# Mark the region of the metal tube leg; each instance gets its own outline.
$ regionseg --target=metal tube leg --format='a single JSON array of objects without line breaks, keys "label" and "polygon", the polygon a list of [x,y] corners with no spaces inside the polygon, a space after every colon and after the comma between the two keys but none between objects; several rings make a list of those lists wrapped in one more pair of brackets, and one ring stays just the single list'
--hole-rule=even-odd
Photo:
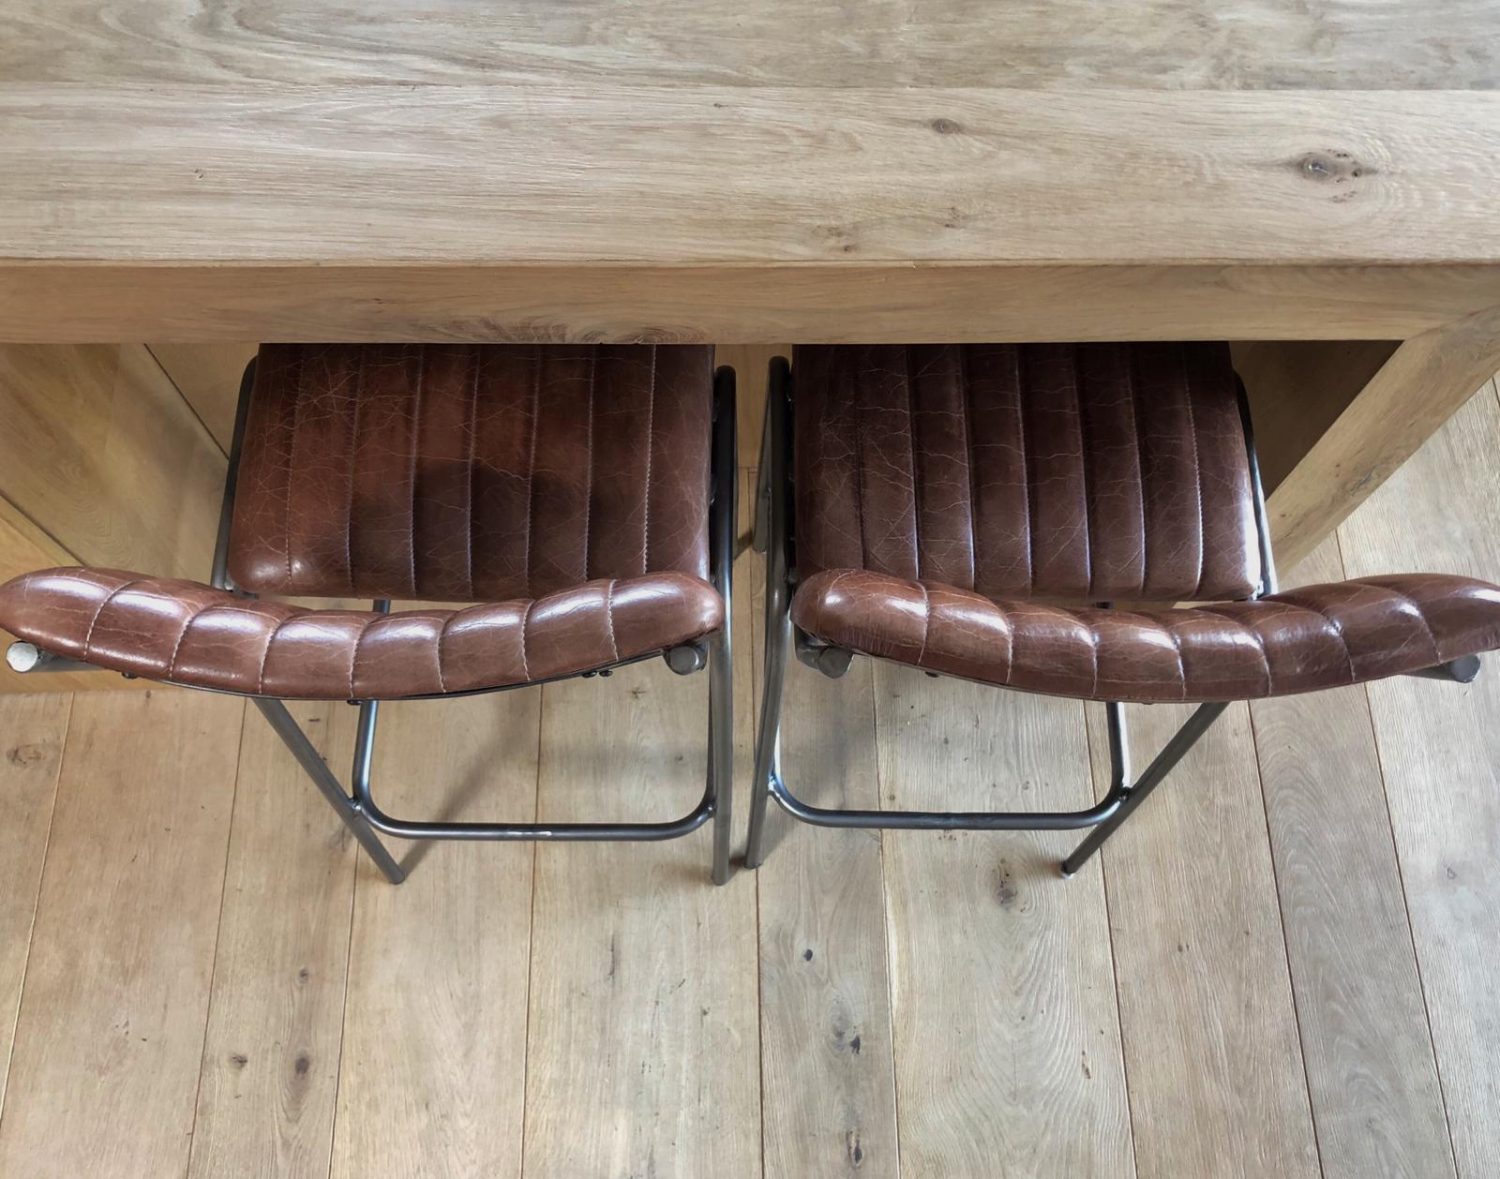
[{"label": "metal tube leg", "polygon": [[1060,865],[1064,876],[1072,876],[1128,818],[1226,709],[1229,704],[1216,702],[1200,705],[1160,752],[1129,791],[1125,801],[1110,819],[1096,827]]},{"label": "metal tube leg", "polygon": [[255,698],[254,702],[268,722],[379,869],[392,884],[400,884],[405,878],[404,871],[381,842],[353,799],[349,797],[280,700]]},{"label": "metal tube leg", "polygon": [[714,804],[712,877],[715,884],[723,885],[729,880],[733,809],[732,783],[733,769],[733,673],[729,633],[730,622],[728,617],[710,649],[709,688],[709,775]]},{"label": "metal tube leg", "polygon": [[787,651],[791,641],[791,626],[784,585],[768,585],[766,617],[766,631],[761,710],[758,728],[745,866],[756,869],[764,860],[764,827],[772,780],[779,772],[780,710]]}]

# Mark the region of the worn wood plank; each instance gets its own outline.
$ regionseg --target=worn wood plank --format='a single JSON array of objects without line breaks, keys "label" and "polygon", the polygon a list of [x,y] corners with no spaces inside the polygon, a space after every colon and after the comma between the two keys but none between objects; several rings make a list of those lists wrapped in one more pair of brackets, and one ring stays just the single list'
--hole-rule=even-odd
[{"label": "worn wood plank", "polygon": [[3,1117],[6,1082],[52,816],[72,697],[65,693],[0,697],[0,730],[5,736],[0,765],[0,1117]]},{"label": "worn wood plank", "polygon": [[[1500,1008],[1492,984],[1500,969],[1500,881],[1494,869],[1500,847],[1500,681],[1491,662],[1471,686],[1401,678],[1369,685],[1368,692],[1459,1175],[1486,1175],[1500,1149]],[[1339,533],[1346,569],[1354,576],[1413,569],[1447,571],[1500,581],[1500,486],[1493,461],[1500,444],[1500,405],[1493,385],[1481,390]]]},{"label": "worn wood plank", "polygon": [[[1026,834],[886,832],[884,842],[902,1174],[1132,1175],[1130,1127],[1103,888],[1096,867],[1065,884],[1057,875],[1058,839]],[[1079,809],[1090,805],[1089,757],[1081,704],[926,678],[915,669],[877,664],[875,675],[881,805],[890,809]]]},{"label": "worn wood plank", "polygon": [[[358,863],[333,1167],[334,1176],[363,1176],[378,1171],[396,1174],[515,1176],[520,1172],[533,847],[471,842],[421,846],[405,855],[410,877],[393,887],[367,862]],[[540,699],[536,692],[522,691],[457,700],[387,705],[383,710],[374,766],[374,794],[389,813],[412,818],[531,820],[535,807]]]},{"label": "worn wood plank", "polygon": [[[1177,766],[1171,777],[1102,851],[1139,1174],[1145,1179],[1160,1176],[1313,1176],[1319,1167],[1248,710],[1235,704]],[[1187,707],[1158,705],[1126,709],[1134,764],[1142,769],[1190,713]],[[1101,709],[1094,708],[1095,777],[1101,796],[1108,780]]]},{"label": "worn wood plank", "polygon": [[[289,752],[255,710],[249,710],[240,747],[238,778],[189,1173],[206,1177],[237,1174],[328,1176],[341,1045],[356,847],[351,837]],[[340,775],[352,753],[354,710],[344,704],[293,704],[292,712]]]},{"label": "worn wood plank", "polygon": [[[768,860],[757,874],[760,951],[761,1060],[765,1171],[768,1176],[815,1175],[895,1176],[899,1173],[882,852],[878,832],[811,828],[790,821],[772,804],[768,818]],[[879,804],[872,664],[861,659],[837,682],[790,663],[783,701],[783,767],[795,792],[818,805],[876,809]],[[756,678],[763,648],[764,564],[755,554],[740,583],[754,602]],[[746,499],[753,493],[755,473],[752,469]]]},{"label": "worn wood plank", "polygon": [[[527,1058],[526,1171],[527,1175],[761,1173],[754,877],[742,871],[718,889],[709,884],[709,831],[683,839],[649,844],[543,844],[538,849]],[[656,661],[618,670],[611,678],[568,682],[544,687],[543,756],[538,810],[541,821],[664,818],[690,810],[701,794],[704,773],[706,686],[702,676],[681,678]]]},{"label": "worn wood plank", "polygon": [[[1325,1176],[1453,1176],[1454,1170],[1442,1098],[1365,691],[1363,687],[1252,703],[1250,709],[1320,1158]],[[1335,537],[1330,537],[1304,562],[1282,575],[1285,585],[1294,586],[1342,580],[1344,572]]]},{"label": "worn wood plank", "polygon": [[73,705],[0,1130],[0,1175],[125,1176],[179,1174],[187,1167],[223,879],[243,700],[176,692],[80,694]]},{"label": "worn wood plank", "polygon": [[728,3],[657,0],[623,10],[605,0],[476,10],[431,0],[405,0],[376,8],[328,6],[305,0],[224,16],[166,3],[130,5],[103,18],[95,5],[79,1],[19,0],[8,7],[9,35],[0,50],[0,76],[13,79],[179,83],[224,81],[453,82],[510,85],[570,75],[610,80],[801,86],[958,86],[1232,88],[1491,88],[1500,83],[1491,46],[1500,35],[1500,18],[1487,0],[1460,0],[1421,10],[1395,0],[1329,0],[1314,6],[1274,0],[1227,10],[1206,0],[1152,0],[1103,10],[1085,0],[1063,0],[1044,6],[994,6],[971,0],[914,8],[890,2],[768,0],[748,10]]},{"label": "worn wood plank", "polygon": [[531,87],[111,87],[9,83],[0,88],[0,165],[8,179],[0,226],[6,259],[196,263],[631,263],[669,265],[882,262],[1011,263],[1500,264],[1491,196],[1500,178],[1500,92],[1218,93],[942,89],[927,91],[631,87],[570,83]]},{"label": "worn wood plank", "polygon": [[41,347],[0,345],[0,482],[0,493],[64,550],[85,563],[202,579],[211,563],[226,459],[151,356],[139,345]]}]

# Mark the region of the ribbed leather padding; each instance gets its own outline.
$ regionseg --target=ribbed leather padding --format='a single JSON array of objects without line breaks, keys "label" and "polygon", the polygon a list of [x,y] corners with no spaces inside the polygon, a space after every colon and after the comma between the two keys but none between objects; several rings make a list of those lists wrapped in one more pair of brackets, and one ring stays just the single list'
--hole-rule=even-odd
[{"label": "ribbed leather padding", "polygon": [[466,601],[534,598],[592,580],[671,571],[706,579],[712,348],[703,346],[379,345],[263,345],[244,439],[231,541],[230,572],[237,585],[256,592],[296,595]]},{"label": "ribbed leather padding", "polygon": [[1228,347],[1221,343],[800,346],[794,352],[796,563],[800,577],[835,568],[854,568],[974,590],[993,597],[1042,597],[1070,600],[1217,600],[1249,597],[1259,584],[1260,570],[1247,452]]},{"label": "ribbed leather padding", "polygon": [[725,604],[711,585],[681,572],[592,581],[536,598],[487,603],[456,610],[431,608],[393,613],[303,608],[271,600],[247,599],[202,584],[105,569],[61,568],[25,574],[0,586],[0,626],[48,651],[109,669],[188,686],[280,698],[387,699],[478,690],[533,682],[603,667],[699,638],[722,625]]},{"label": "ribbed leather padding", "polygon": [[996,601],[973,591],[854,569],[822,571],[797,588],[791,615],[801,629],[833,645],[940,673],[1032,692],[1119,702],[1222,701],[1297,694],[1416,671],[1500,647],[1500,587],[1464,577],[1426,574],[1369,578],[1302,588],[1247,602],[1145,611],[1068,607],[1026,600]]}]

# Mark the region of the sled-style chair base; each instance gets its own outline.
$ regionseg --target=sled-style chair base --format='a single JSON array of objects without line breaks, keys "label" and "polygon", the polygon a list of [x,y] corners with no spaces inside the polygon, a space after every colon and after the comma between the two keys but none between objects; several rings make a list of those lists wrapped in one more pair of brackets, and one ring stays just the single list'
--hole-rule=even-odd
[{"label": "sled-style chair base", "polygon": [[[10,667],[25,673],[94,669],[249,697],[387,880],[399,884],[406,875],[380,835],[415,841],[657,841],[686,835],[713,821],[711,878],[721,884],[730,877],[732,737],[731,573],[736,522],[734,373],[711,369],[711,348],[563,348],[491,345],[461,348],[345,346],[272,350],[272,390],[257,391],[257,361],[244,376],[210,585],[87,568],[46,570],[0,585],[0,626],[21,637],[6,652]],[[691,812],[664,822],[540,823],[418,821],[390,816],[377,805],[371,785],[380,702],[448,698],[598,675],[659,655],[679,675],[708,670],[708,750],[704,793]],[[350,783],[341,783],[285,706],[288,699],[346,700],[360,709]],[[318,479],[344,488],[348,516],[334,523],[298,521],[301,450]],[[255,597],[255,589],[326,598],[373,585],[386,589],[367,611],[303,609]],[[482,592],[485,605],[390,613],[391,597],[471,601]],[[438,568],[423,570],[424,553],[447,553]],[[550,422],[548,398],[571,399]],[[331,580],[315,565],[325,558],[335,566]],[[467,510],[454,514],[453,497],[467,496]]]},{"label": "sled-style chair base", "polygon": [[[767,854],[765,819],[771,799],[796,820],[827,827],[993,831],[1092,830],[1058,867],[1071,877],[1140,806],[1234,701],[1322,689],[1403,673],[1468,683],[1479,671],[1478,653],[1500,647],[1500,588],[1466,578],[1429,575],[1369,579],[1278,594],[1248,407],[1224,344],[805,347],[771,364],[753,542],[766,555],[765,646],[746,864],[758,868]],[[1096,806],[1075,812],[946,812],[830,809],[811,805],[790,790],[781,763],[779,731],[787,653],[835,679],[858,653],[996,687],[1103,702],[1108,723],[1111,784]],[[1193,702],[1199,706],[1138,777],[1130,775],[1124,703]],[[1108,601],[1161,601],[1157,609],[1109,608]],[[1173,609],[1178,600],[1225,603]]]}]

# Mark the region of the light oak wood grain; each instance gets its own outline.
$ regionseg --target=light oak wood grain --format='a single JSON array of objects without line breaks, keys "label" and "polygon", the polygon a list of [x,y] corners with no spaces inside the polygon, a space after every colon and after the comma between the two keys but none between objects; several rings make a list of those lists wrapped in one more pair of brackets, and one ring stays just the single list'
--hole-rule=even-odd
[{"label": "light oak wood grain", "polygon": [[[204,1042],[189,1174],[208,1178],[230,1174],[328,1176],[343,1032],[344,1000],[356,848],[341,823],[258,712],[249,709],[243,732],[207,1031]],[[292,713],[341,776],[352,752],[354,709],[341,704],[292,704]]]},{"label": "light oak wood grain", "polygon": [[[521,1172],[522,1101],[526,1090],[526,1019],[534,847],[518,844],[453,843],[406,848],[393,844],[412,872],[405,884],[392,887],[362,856],[358,864],[332,1174],[356,1178],[378,1171],[399,1175],[514,1176]],[[537,794],[539,693],[522,691],[459,700],[387,705],[383,710],[374,766],[374,794],[388,813],[410,818],[532,820]]]},{"label": "light oak wood grain", "polygon": [[[1131,1175],[1131,1134],[1103,889],[1095,867],[1066,884],[1057,876],[1058,840],[1029,834],[892,832],[883,835],[902,1174],[920,1175]],[[1090,804],[1089,757],[1081,704],[926,678],[914,669],[881,664],[875,667],[881,805],[888,809],[1080,809]]]},{"label": "light oak wood grain", "polygon": [[256,353],[258,345],[253,343],[227,343],[207,345],[185,345],[170,343],[156,343],[148,346],[150,352],[206,427],[226,456],[231,447],[241,379],[246,366]]},{"label": "light oak wood grain", "polygon": [[80,694],[73,706],[0,1130],[0,1173],[9,1176],[125,1176],[181,1174],[188,1160],[221,895],[243,701],[221,696],[153,692]]},{"label": "light oak wood grain", "polygon": [[[1500,972],[1500,881],[1495,871],[1500,834],[1500,685],[1492,659],[1472,686],[1400,678],[1371,685],[1368,692],[1402,874],[1459,1175],[1483,1175],[1500,1152],[1500,1050],[1500,1008],[1492,981]],[[1493,459],[1500,444],[1500,402],[1492,385],[1481,390],[1436,437],[1340,530],[1345,567],[1353,577],[1404,569],[1430,569],[1500,580],[1500,484]]]},{"label": "light oak wood grain", "polygon": [[148,352],[139,345],[67,347],[0,346],[0,493],[65,551],[81,562],[202,580],[211,562],[226,459]]},{"label": "light oak wood grain", "polygon": [[[657,844],[541,844],[537,853],[526,1088],[526,1173],[542,1176],[717,1173],[752,1176],[760,1174],[757,989],[754,876],[740,871],[722,888],[710,884],[708,828],[690,837]],[[667,818],[691,809],[701,794],[704,774],[706,686],[702,677],[676,677],[659,660],[618,670],[611,678],[568,682],[544,687],[541,782],[537,817],[542,821]]]},{"label": "light oak wood grain", "polygon": [[1136,339],[1389,339],[1415,335],[1500,303],[1500,266],[1056,266],[867,264],[657,267],[614,264],[596,267],[471,265],[255,266],[20,263],[0,266],[0,337],[29,342],[85,342],[101,338],[169,337],[183,342],[225,339],[386,341],[715,342],[719,343],[1097,340]]},{"label": "light oak wood grain", "polygon": [[1039,5],[993,5],[967,0],[915,7],[889,2],[767,0],[747,9],[723,1],[655,0],[621,9],[605,0],[556,5],[475,8],[432,0],[404,0],[371,8],[291,0],[245,8],[217,2],[194,8],[159,1],[105,9],[79,0],[25,0],[9,6],[9,35],[0,50],[0,76],[20,80],[194,82],[255,80],[414,83],[437,81],[509,85],[571,75],[610,80],[807,86],[944,85],[1052,87],[1363,88],[1378,78],[1404,88],[1494,87],[1500,80],[1490,48],[1500,31],[1493,4],[1473,0],[1420,8],[1394,0],[1333,0],[1315,5],[1266,0],[1227,9],[1204,0],[1159,0],[1105,8],[1078,0]]},{"label": "light oak wood grain", "polygon": [[1500,366],[1500,311],[1500,307],[1405,341],[1290,470],[1268,497],[1269,518],[1277,555],[1284,563],[1300,560],[1420,447]]},{"label": "light oak wood grain", "polygon": [[[1138,1171],[1144,1179],[1169,1176],[1314,1176],[1320,1171],[1248,712],[1241,703],[1230,708],[1143,807],[1102,850]],[[1126,709],[1134,764],[1141,769],[1189,715],[1187,707],[1159,705]],[[1094,708],[1095,780],[1101,795],[1108,781],[1101,709]]]},{"label": "light oak wood grain", "polygon": [[703,264],[817,262],[1286,265],[1500,263],[1491,196],[1500,180],[1500,92],[1188,93],[950,89],[792,90],[559,83],[529,87],[124,87],[7,83],[0,86],[0,165],[8,180],[0,227],[4,259],[210,263]]},{"label": "light oak wood grain", "polygon": [[[756,875],[760,940],[761,1062],[765,1174],[895,1176],[900,1173],[881,838],[877,832],[812,828],[792,822],[773,805],[767,818],[770,860]],[[879,804],[873,665],[861,659],[837,682],[791,664],[785,689],[782,744],[784,767],[793,790],[816,805],[876,809]],[[764,567],[761,556],[753,554],[740,584],[753,602],[756,636],[754,669],[759,680],[763,647]],[[747,493],[753,494],[755,473],[752,469]]]},{"label": "light oak wood grain", "polygon": [[[1361,687],[1252,703],[1251,715],[1320,1159],[1325,1176],[1450,1176],[1454,1174],[1443,1104],[1365,690]],[[1344,572],[1336,538],[1330,536],[1303,562],[1283,574],[1284,585],[1295,586],[1343,580]]]},{"label": "light oak wood grain", "polygon": [[0,797],[0,1114],[3,1118],[6,1081],[41,880],[72,697],[66,693],[0,697]]}]

